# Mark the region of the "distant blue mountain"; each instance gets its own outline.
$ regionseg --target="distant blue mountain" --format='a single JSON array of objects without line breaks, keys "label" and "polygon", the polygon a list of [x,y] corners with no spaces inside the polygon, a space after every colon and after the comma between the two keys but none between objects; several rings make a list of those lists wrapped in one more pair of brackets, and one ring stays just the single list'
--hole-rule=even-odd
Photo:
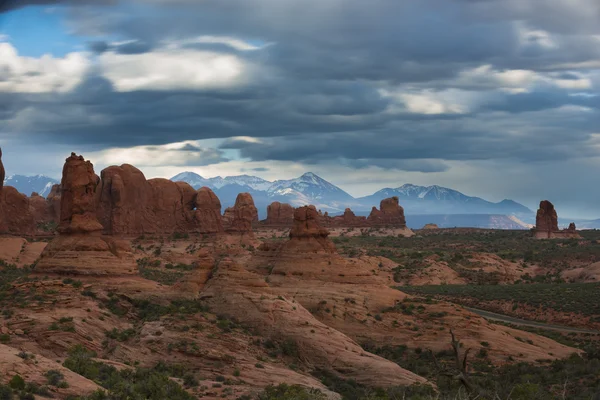
[{"label": "distant blue mountain", "polygon": [[394,196],[398,196],[407,216],[418,214],[498,214],[515,215],[530,221],[534,215],[533,211],[522,205],[511,200],[504,200],[498,203],[490,202],[480,198],[467,196],[455,190],[434,185],[426,187],[408,184],[394,189],[390,188],[383,189],[369,196],[359,198],[355,198],[335,185],[310,172],[294,179],[271,182],[254,176],[245,175],[229,177],[206,178],[191,172],[185,172],[175,176],[170,180],[187,182],[195,188],[209,186],[219,197],[224,207],[232,206],[239,192],[249,192],[253,197],[261,218],[265,218],[267,205],[274,201],[286,202],[296,207],[311,204],[324,211],[334,214],[341,213],[348,206],[359,214],[367,213],[374,206],[378,207],[382,199]]},{"label": "distant blue mountain", "polygon": [[29,196],[34,192],[35,192],[44,197],[49,194],[53,185],[61,182],[49,177],[41,175],[32,176],[12,175],[5,178],[4,183],[5,186],[14,186],[19,192]]}]

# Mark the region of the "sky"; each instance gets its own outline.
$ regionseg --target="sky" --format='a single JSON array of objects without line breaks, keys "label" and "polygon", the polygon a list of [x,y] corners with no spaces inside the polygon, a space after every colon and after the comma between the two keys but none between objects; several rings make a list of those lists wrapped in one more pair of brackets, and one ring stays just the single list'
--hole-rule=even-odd
[{"label": "sky", "polygon": [[182,171],[193,171],[205,177],[250,174],[271,180],[294,178],[310,170],[356,196],[368,195],[384,187],[397,187],[405,183],[441,185],[496,202],[508,197],[534,209],[542,198],[552,200],[563,217],[600,218],[600,2],[596,0],[7,0],[0,0],[0,138],[7,174],[43,174],[58,178],[65,158],[74,150],[94,162],[97,172],[108,165],[132,163],[150,177],[170,177]]}]

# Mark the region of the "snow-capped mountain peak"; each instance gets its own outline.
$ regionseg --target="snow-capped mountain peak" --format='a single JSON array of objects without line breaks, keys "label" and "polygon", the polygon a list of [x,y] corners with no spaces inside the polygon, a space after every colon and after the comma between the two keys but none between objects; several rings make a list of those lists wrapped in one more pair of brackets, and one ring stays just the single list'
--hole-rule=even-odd
[{"label": "snow-capped mountain peak", "polygon": [[5,177],[4,184],[6,186],[14,186],[19,192],[29,196],[31,193],[35,192],[44,197],[49,194],[53,185],[60,183],[58,180],[42,175],[29,176],[17,175],[12,175]]}]

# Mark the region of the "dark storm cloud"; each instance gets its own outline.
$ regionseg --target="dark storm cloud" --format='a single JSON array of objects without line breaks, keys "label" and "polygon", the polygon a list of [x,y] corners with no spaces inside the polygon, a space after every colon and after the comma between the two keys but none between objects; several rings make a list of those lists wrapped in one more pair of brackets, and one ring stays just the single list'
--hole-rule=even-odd
[{"label": "dark storm cloud", "polygon": [[0,13],[9,11],[15,9],[21,8],[32,5],[48,5],[63,4],[72,6],[79,5],[109,5],[116,4],[118,0],[0,0]]},{"label": "dark storm cloud", "polygon": [[[89,47],[99,56],[113,53],[133,56],[162,49],[168,41],[181,49],[207,50],[234,55],[255,70],[246,84],[226,89],[152,90],[117,92],[99,66],[72,91],[60,94],[22,94],[0,95],[0,118],[11,131],[59,143],[79,143],[98,148],[162,144],[188,140],[247,136],[265,139],[259,144],[230,139],[221,148],[239,150],[243,157],[258,161],[283,160],[317,163],[335,160],[357,169],[376,164],[382,168],[436,172],[448,169],[446,161],[508,159],[526,162],[594,156],[589,140],[598,125],[599,98],[572,95],[574,91],[551,86],[550,79],[577,80],[590,70],[573,71],[563,65],[600,60],[600,46],[593,34],[600,34],[600,20],[596,1],[582,2],[577,10],[565,0],[425,0],[420,2],[393,0],[330,0],[282,1],[270,0],[233,0],[177,1],[150,0],[128,4],[127,12],[118,8],[111,16],[74,8],[70,25],[79,33],[98,37]],[[506,69],[526,69],[540,74],[553,73],[545,84],[514,83],[511,76],[493,76]],[[202,43],[191,40],[203,35],[222,36],[250,43],[261,49],[246,51],[226,43]],[[453,108],[464,92],[478,97],[458,112]],[[484,65],[490,65],[490,72],[476,76],[464,74]],[[514,94],[507,90],[522,85],[527,92]],[[445,94],[447,89],[460,89],[463,93]],[[114,45],[107,37],[125,39]],[[567,105],[589,110],[563,110]],[[423,99],[417,98],[424,89],[430,90]],[[402,93],[418,96],[407,100]],[[563,20],[581,20],[567,25]]]}]

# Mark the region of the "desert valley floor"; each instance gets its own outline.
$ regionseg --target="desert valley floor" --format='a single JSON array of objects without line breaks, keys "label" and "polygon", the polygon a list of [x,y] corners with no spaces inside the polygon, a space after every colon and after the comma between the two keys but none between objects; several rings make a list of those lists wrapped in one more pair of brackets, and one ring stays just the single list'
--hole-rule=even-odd
[{"label": "desert valley floor", "polygon": [[[1,275],[0,379],[16,393],[35,393],[36,398],[182,398],[322,398],[342,398],[468,398],[462,383],[445,375],[454,366],[450,330],[469,352],[470,380],[482,398],[595,398],[599,388],[600,283],[600,232],[584,231],[581,239],[535,241],[528,232],[463,229],[418,230],[413,237],[394,236],[390,229],[337,229],[324,249],[310,251],[288,238],[290,229],[258,229],[252,238],[187,234],[143,235],[130,239],[139,271],[133,274],[87,275],[68,276],[38,271],[35,265],[49,239],[8,237],[0,238]],[[477,311],[486,310],[505,316],[506,320],[486,320]],[[508,323],[512,319],[538,322],[539,327]],[[104,389],[115,397],[103,397],[95,391]]]}]

